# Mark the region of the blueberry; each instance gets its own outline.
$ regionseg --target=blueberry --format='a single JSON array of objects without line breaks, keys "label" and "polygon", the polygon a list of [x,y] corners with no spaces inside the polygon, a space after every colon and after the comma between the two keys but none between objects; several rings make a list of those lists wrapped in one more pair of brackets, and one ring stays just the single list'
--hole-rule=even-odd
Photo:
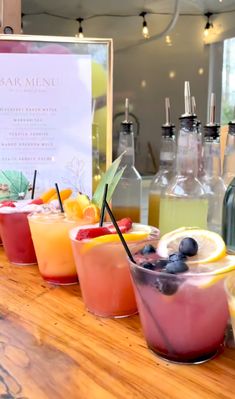
[{"label": "blueberry", "polygon": [[156,268],[155,264],[154,264],[150,262],[145,262],[141,264],[141,267],[146,268],[144,269],[155,270]]},{"label": "blueberry", "polygon": [[151,244],[147,244],[149,245],[145,245],[141,250],[140,252],[143,256],[144,255],[152,253],[155,253],[156,251],[156,250]]},{"label": "blueberry", "polygon": [[179,261],[170,262],[166,265],[165,269],[167,273],[169,273],[173,274],[186,272],[188,269],[188,267],[186,263],[181,260],[177,260]]},{"label": "blueberry", "polygon": [[186,260],[187,258],[188,257],[184,254],[180,252],[175,252],[177,253],[171,253],[173,254],[169,255],[169,261],[173,262],[181,260]]},{"label": "blueberry", "polygon": [[155,288],[159,290],[162,294],[170,296],[176,293],[180,283],[180,280],[176,277],[169,277],[162,275],[164,276],[161,276],[157,277],[154,283]]},{"label": "blueberry", "polygon": [[193,256],[197,254],[198,250],[198,245],[196,240],[190,237],[185,237],[180,243],[179,247],[179,251],[183,254],[187,256]]}]

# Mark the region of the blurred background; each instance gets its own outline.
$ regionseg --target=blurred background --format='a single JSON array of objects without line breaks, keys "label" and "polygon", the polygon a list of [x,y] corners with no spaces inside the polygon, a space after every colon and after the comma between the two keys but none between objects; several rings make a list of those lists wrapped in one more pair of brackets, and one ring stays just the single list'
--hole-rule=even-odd
[{"label": "blurred background", "polygon": [[80,34],[87,38],[112,38],[114,43],[113,122],[113,155],[116,155],[120,123],[124,118],[124,98],[129,97],[131,118],[134,124],[135,136],[136,166],[143,176],[154,174],[158,166],[161,126],[165,122],[164,97],[170,97],[172,122],[178,127],[178,118],[184,111],[183,83],[187,79],[191,85],[191,94],[195,96],[198,116],[202,123],[206,123],[208,111],[208,97],[212,91],[216,93],[217,111],[217,121],[226,127],[229,120],[234,119],[235,89],[235,0],[193,0],[189,1],[177,0],[71,0],[22,0],[22,32],[27,34],[74,36]]}]

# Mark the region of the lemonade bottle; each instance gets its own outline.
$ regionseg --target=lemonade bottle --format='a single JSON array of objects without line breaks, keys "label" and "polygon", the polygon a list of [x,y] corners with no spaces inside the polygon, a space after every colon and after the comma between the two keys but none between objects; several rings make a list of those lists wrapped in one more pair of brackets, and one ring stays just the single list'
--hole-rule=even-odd
[{"label": "lemonade bottle", "polygon": [[166,123],[162,127],[161,149],[160,152],[160,163],[159,170],[155,176],[154,176],[149,189],[149,195],[148,218],[148,224],[152,226],[159,227],[159,220],[160,198],[161,195],[168,185],[173,173],[173,166],[175,158],[176,147],[175,140],[175,126],[171,123],[170,118],[170,105],[169,98],[166,98],[165,101],[166,119]]},{"label": "lemonade bottle", "polygon": [[204,166],[204,175],[200,178],[204,188],[208,196],[208,229],[217,233],[221,234],[222,214],[223,200],[225,192],[225,186],[221,174],[220,138],[220,125],[215,123],[215,96],[213,92],[211,95],[210,108],[209,122],[205,125],[204,130],[203,156]]},{"label": "lemonade bottle", "polygon": [[207,220],[208,202],[204,188],[198,179],[198,141],[196,123],[196,116],[192,114],[192,108],[189,82],[185,82],[185,113],[180,118],[180,129],[178,138],[176,158],[176,173],[171,180],[169,185],[165,192],[162,196],[160,202],[160,214],[159,227],[162,235],[175,229],[183,226],[187,227],[192,226],[197,226],[201,228],[207,228]]},{"label": "lemonade bottle", "polygon": [[226,145],[224,158],[223,167],[223,178],[226,188],[229,184],[235,175],[235,121],[232,121],[228,123],[228,132]]},{"label": "lemonade bottle", "polygon": [[119,137],[118,154],[119,155],[124,152],[120,165],[120,169],[125,166],[125,169],[119,182],[112,197],[112,208],[115,218],[119,220],[126,217],[130,217],[135,222],[140,222],[141,214],[141,201],[142,179],[139,173],[135,167],[135,157],[133,124],[129,119],[129,102],[126,98],[125,105],[125,120],[121,124],[121,129]]}]

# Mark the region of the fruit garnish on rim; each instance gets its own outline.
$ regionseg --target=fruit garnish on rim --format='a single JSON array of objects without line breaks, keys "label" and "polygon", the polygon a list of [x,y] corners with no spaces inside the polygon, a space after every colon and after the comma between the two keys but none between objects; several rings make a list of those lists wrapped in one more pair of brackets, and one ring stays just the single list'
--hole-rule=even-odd
[{"label": "fruit garnish on rim", "polygon": [[107,201],[109,202],[116,187],[122,175],[124,168],[118,170],[123,154],[121,154],[110,166],[107,170],[103,175],[98,185],[91,200],[86,194],[79,193],[76,198],[71,198],[65,199],[63,204],[64,208],[67,218],[71,220],[84,221],[88,224],[92,224],[98,222],[100,218],[100,210],[102,205],[104,188],[107,183],[109,186],[107,197]]},{"label": "fruit garnish on rim", "polygon": [[[226,255],[226,247],[224,242],[220,235],[210,231],[201,229],[194,227],[191,228],[185,227],[173,231],[162,236],[159,242],[158,251],[160,256],[167,257],[172,254],[179,250],[179,246],[181,242],[185,239],[186,243],[184,244],[187,248],[187,240],[189,246],[190,238],[196,241],[198,247],[198,251],[195,255],[191,254],[188,260],[189,264],[201,262],[202,263],[214,262],[222,258]],[[190,247],[190,251],[194,250]]]}]

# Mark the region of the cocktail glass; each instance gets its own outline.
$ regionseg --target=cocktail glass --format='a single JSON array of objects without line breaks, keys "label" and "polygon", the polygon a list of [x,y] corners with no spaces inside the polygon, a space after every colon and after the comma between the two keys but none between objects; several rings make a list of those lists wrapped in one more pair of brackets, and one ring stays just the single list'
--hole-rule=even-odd
[{"label": "cocktail glass", "polygon": [[44,280],[50,283],[60,285],[66,285],[78,283],[78,279],[72,251],[71,242],[69,236],[69,230],[80,224],[78,222],[67,219],[64,213],[46,210],[39,213],[32,213],[28,218],[33,241],[38,261],[38,265],[40,273]]},{"label": "cocktail glass", "polygon": [[[86,308],[92,313],[99,316],[104,317],[118,318],[130,316],[137,313],[136,302],[125,251],[117,235],[116,236],[116,241],[109,242],[110,236],[113,240],[113,235],[98,237],[98,244],[96,239],[91,239],[80,241],[75,239],[78,229],[77,227],[70,232],[74,257],[77,269],[82,295]],[[145,241],[139,241],[138,245],[141,247],[146,243],[151,243],[156,244],[160,231],[152,227]],[[127,242],[130,247],[137,245],[138,239],[133,236],[133,241]],[[139,231],[143,230],[143,225],[137,224],[133,224],[134,230]]]},{"label": "cocktail glass", "polygon": [[6,208],[2,208],[0,212],[0,231],[3,244],[5,252],[10,262],[17,265],[32,265],[37,263],[37,260],[32,240],[27,217],[30,212],[17,208],[11,208],[11,212],[7,213]]},{"label": "cocktail glass", "polygon": [[228,304],[231,318],[231,322],[233,331],[234,342],[235,340],[235,273],[231,273],[225,280],[225,289],[227,294]]},{"label": "cocktail glass", "polygon": [[229,315],[226,294],[224,288],[224,279],[229,273],[216,274],[211,271],[203,271],[205,267],[196,266],[185,273],[175,274],[149,270],[129,261],[137,302],[139,313],[144,335],[148,346],[154,353],[168,360],[179,363],[201,363],[214,357],[222,346]]}]

